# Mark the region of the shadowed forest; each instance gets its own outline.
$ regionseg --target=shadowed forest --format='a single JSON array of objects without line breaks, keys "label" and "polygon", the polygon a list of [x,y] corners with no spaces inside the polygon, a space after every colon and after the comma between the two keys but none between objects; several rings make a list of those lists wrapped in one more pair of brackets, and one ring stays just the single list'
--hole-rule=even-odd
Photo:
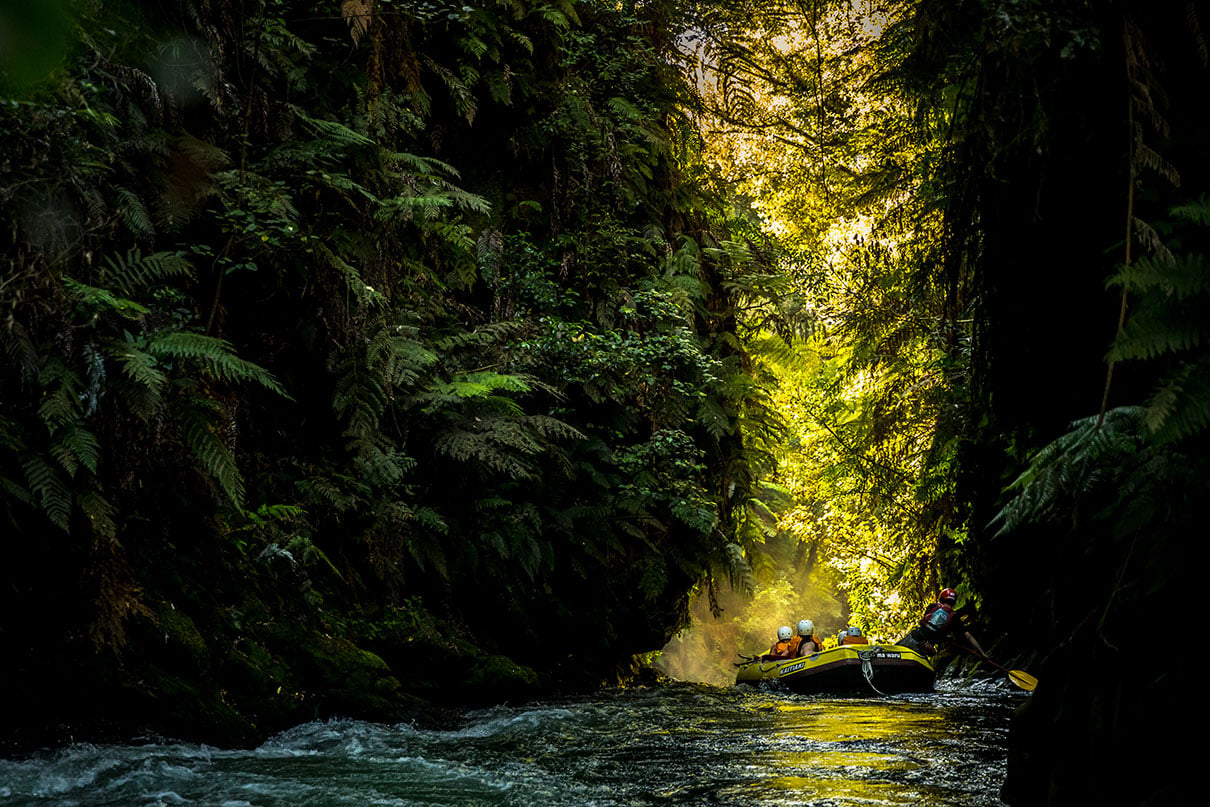
[{"label": "shadowed forest", "polygon": [[942,585],[958,589],[960,611],[995,657],[1030,666],[1042,684],[1013,719],[1006,802],[1159,804],[1183,792],[1168,736],[1193,681],[1162,642],[1182,638],[1209,493],[1210,362],[1200,337],[1210,318],[1210,15],[1196,2],[1040,0],[342,0],[54,0],[0,3],[0,500],[0,748],[155,732],[240,745],[319,715],[445,721],[454,708],[654,679],[691,661],[724,669],[799,614],[832,632],[853,623],[890,640],[912,625]]}]

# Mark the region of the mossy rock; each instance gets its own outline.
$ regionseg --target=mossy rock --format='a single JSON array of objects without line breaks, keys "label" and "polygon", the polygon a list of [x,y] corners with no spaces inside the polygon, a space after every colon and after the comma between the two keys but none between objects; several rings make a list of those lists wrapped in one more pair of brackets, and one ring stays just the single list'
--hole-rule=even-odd
[{"label": "mossy rock", "polygon": [[144,670],[144,678],[129,692],[133,697],[130,705],[146,714],[126,716],[134,722],[144,722],[183,737],[201,737],[224,744],[245,744],[258,736],[254,722],[226,702],[221,691],[202,678],[187,677],[149,664]]},{"label": "mossy rock", "polygon": [[312,660],[312,668],[318,677],[317,683],[327,688],[350,689],[388,694],[401,686],[384,660],[376,654],[361,648],[347,639],[314,633],[309,642],[298,648]]},{"label": "mossy rock", "polygon": [[169,603],[159,603],[151,614],[138,615],[131,623],[131,639],[149,659],[170,668],[199,672],[209,670],[211,663],[211,650],[202,634],[190,616]]},{"label": "mossy rock", "polygon": [[459,662],[465,665],[465,674],[462,680],[463,690],[466,700],[493,703],[510,700],[524,700],[537,696],[541,690],[539,676],[535,670],[517,663],[505,656],[499,655],[472,657]]},{"label": "mossy rock", "polygon": [[222,669],[223,680],[226,685],[238,691],[247,691],[263,694],[275,693],[281,689],[295,689],[295,676],[288,666],[261,644],[249,639],[241,639],[223,660]]},{"label": "mossy rock", "polygon": [[279,626],[272,631],[274,638],[269,644],[294,674],[293,679],[298,689],[296,696],[310,705],[317,715],[344,715],[374,719],[394,719],[403,715],[404,707],[413,708],[415,700],[403,694],[401,684],[383,659],[346,639],[288,626]]}]

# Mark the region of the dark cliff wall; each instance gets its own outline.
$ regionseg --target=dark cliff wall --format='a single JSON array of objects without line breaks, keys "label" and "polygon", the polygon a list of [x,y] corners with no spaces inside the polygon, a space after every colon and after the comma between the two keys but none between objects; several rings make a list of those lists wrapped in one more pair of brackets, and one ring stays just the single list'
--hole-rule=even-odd
[{"label": "dark cliff wall", "polygon": [[[1019,648],[1042,684],[1014,723],[1007,795],[1014,804],[1070,804],[1090,798],[1116,804],[1159,803],[1189,789],[1178,780],[1141,773],[1170,768],[1182,752],[1163,740],[1178,723],[1179,701],[1192,679],[1188,665],[1158,646],[1169,616],[1181,611],[1193,581],[1187,554],[1206,515],[1205,388],[1193,378],[1205,364],[1199,323],[1204,316],[1205,197],[1210,161],[1206,99],[1210,89],[1203,11],[1190,4],[961,4],[965,17],[951,3],[921,5],[922,60],[967,82],[969,104],[956,113],[950,218],[972,271],[970,291],[975,328],[975,381],[969,423],[976,424],[962,471],[976,536],[965,560],[978,570],[985,598],[984,620],[1004,631],[1006,648]],[[1109,355],[1116,358],[1105,419],[1098,424]],[[1125,285],[1127,331],[1113,347]]]}]

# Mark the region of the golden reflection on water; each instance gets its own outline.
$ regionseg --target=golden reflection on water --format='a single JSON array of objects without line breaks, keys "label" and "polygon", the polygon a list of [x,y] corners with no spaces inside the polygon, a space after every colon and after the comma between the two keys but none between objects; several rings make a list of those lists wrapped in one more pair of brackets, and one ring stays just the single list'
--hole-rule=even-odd
[{"label": "golden reflection on water", "polygon": [[751,781],[727,787],[723,802],[786,807],[793,805],[947,805],[963,803],[925,783],[936,777],[924,769],[932,769],[956,740],[952,718],[936,705],[882,699],[847,700],[789,699],[751,705],[751,711],[777,717],[748,760]]},{"label": "golden reflection on water", "polygon": [[820,799],[827,799],[829,803],[846,804],[917,805],[922,803],[923,794],[898,784],[877,781],[785,776],[773,778],[731,789],[727,795],[750,803],[763,803],[761,796],[776,796],[777,803],[784,805],[815,803]]},{"label": "golden reflection on water", "polygon": [[832,768],[837,769],[846,769],[859,768],[867,770],[890,771],[900,771],[911,770],[921,766],[918,762],[889,754],[866,752],[840,752],[833,750],[821,751],[779,752],[768,755],[763,760],[780,767],[799,770],[806,769],[820,770]]},{"label": "golden reflection on water", "polygon": [[945,714],[941,710],[920,708],[910,703],[898,703],[836,700],[832,701],[795,702],[790,701],[769,705],[770,709],[782,713],[781,733],[804,737],[820,742],[841,742],[851,740],[876,741],[892,737],[901,738],[906,735],[924,739],[939,740],[945,737],[948,730]]}]

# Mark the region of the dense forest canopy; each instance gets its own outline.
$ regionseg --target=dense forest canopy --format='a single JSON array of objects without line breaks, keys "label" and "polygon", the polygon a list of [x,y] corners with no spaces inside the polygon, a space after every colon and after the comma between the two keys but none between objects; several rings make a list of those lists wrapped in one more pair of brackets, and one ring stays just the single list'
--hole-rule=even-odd
[{"label": "dense forest canopy", "polygon": [[[523,697],[549,687],[612,682],[686,626],[694,597],[708,632],[679,640],[696,656],[724,657],[773,628],[746,603],[812,611],[832,630],[852,620],[892,639],[944,583],[992,645],[1037,663],[1045,683],[1019,722],[1016,797],[1060,804],[1155,720],[1142,703],[1170,703],[1177,676],[1124,664],[1130,637],[1146,636],[1182,581],[1177,560],[1201,519],[1209,400],[1200,331],[1206,299],[1207,46],[1198,5],[1016,0],[789,0],[774,2],[530,0],[177,0],[165,3],[60,0],[0,5],[0,186],[5,262],[0,289],[0,506],[8,540],[0,596],[5,691],[23,692],[9,741],[53,734],[59,723],[127,731],[149,720],[166,729],[242,740],[315,713],[398,715],[426,700]],[[439,660],[476,654],[488,660],[467,678],[423,672]],[[1058,780],[1063,754],[1090,773]]]}]

